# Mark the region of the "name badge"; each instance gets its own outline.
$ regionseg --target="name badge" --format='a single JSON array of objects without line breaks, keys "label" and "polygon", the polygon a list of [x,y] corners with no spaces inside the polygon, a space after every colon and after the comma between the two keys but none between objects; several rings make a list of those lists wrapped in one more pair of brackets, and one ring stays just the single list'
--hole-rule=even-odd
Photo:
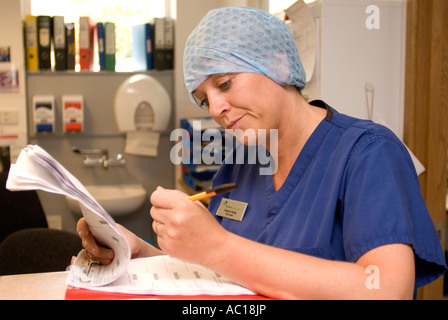
[{"label": "name badge", "polygon": [[227,218],[238,221],[242,221],[244,215],[247,208],[248,203],[243,202],[229,199],[223,198],[217,211],[217,216],[219,216]]}]

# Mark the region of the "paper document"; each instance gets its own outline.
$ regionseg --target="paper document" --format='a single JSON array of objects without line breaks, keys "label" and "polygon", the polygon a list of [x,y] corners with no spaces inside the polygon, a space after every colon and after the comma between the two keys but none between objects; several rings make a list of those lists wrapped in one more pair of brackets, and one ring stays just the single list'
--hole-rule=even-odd
[{"label": "paper document", "polygon": [[92,196],[77,178],[76,178],[44,150],[37,145],[29,145],[21,151],[16,163],[11,165],[6,186],[10,191],[39,190],[69,196],[79,202],[82,213],[90,227],[91,232],[98,241],[114,250],[115,255],[111,265],[101,265],[89,260],[85,250],[81,250],[74,262],[67,278],[67,284],[73,287],[113,292],[144,294],[169,294],[184,295],[207,294],[226,295],[255,294],[250,291],[207,269],[164,256],[131,260],[131,253],[128,241],[113,219]]},{"label": "paper document", "polygon": [[[210,270],[198,265],[183,262],[165,255],[147,258],[133,259],[128,263],[126,272],[119,278],[107,285],[93,288],[95,291],[131,294],[180,295],[254,295],[255,293],[234,283],[228,279]],[[88,267],[88,261],[85,259],[85,266]]]},{"label": "paper document", "polygon": [[127,240],[112,218],[90,194],[84,186],[69,172],[43,149],[35,145],[29,145],[21,151],[15,164],[12,164],[9,173],[6,188],[12,191],[33,190],[40,190],[68,196],[78,201],[84,216],[92,233],[98,241],[114,250],[115,255],[114,259],[110,265],[92,265],[90,269],[80,268],[72,268],[69,278],[83,286],[100,286],[108,283],[118,278],[125,270],[131,255]]}]

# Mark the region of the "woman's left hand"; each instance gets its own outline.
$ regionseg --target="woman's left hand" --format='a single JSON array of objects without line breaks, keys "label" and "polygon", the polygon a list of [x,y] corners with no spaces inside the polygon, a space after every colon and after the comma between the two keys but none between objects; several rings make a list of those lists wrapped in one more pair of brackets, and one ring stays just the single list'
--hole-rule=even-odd
[{"label": "woman's left hand", "polygon": [[170,190],[158,187],[151,196],[152,207],[150,212],[153,219],[153,229],[158,236],[158,244],[163,251],[173,257],[189,262],[199,264],[204,264],[207,260],[212,258],[212,254],[226,240],[228,233],[216,220],[201,202],[188,200],[188,195],[177,190]]}]

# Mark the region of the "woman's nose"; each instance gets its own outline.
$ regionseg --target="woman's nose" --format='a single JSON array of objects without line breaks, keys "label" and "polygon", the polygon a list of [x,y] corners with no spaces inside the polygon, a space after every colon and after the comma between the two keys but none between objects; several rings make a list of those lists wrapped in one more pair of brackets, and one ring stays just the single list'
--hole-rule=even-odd
[{"label": "woman's nose", "polygon": [[230,105],[222,94],[216,94],[214,95],[208,96],[209,108],[209,112],[211,117],[214,118],[220,118],[224,113],[230,109]]}]

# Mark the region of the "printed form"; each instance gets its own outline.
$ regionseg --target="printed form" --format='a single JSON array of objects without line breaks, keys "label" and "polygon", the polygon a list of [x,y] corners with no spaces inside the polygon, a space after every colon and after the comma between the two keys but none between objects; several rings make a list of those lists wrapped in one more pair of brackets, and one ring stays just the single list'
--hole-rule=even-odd
[{"label": "printed form", "polygon": [[126,272],[116,280],[107,285],[95,288],[96,291],[138,294],[177,295],[199,295],[203,294],[212,295],[254,295],[255,293],[210,270],[198,265],[183,262],[165,255],[147,258],[133,259],[129,262]]}]

